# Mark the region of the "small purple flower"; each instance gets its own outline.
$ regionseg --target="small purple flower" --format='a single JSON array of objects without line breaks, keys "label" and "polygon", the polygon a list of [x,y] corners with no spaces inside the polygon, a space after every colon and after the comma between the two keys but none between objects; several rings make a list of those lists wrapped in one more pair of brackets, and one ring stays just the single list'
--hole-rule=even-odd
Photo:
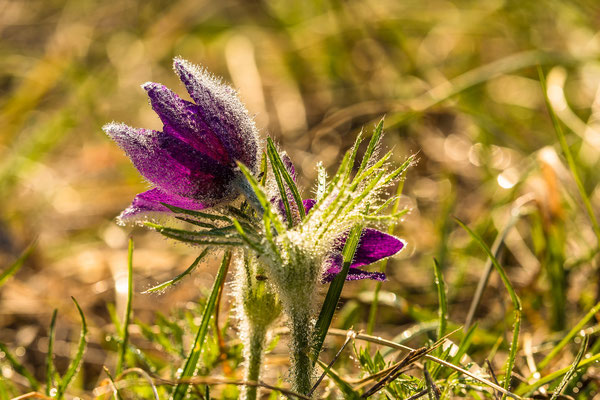
[{"label": "small purple flower", "polygon": [[163,131],[132,128],[122,123],[111,123],[104,126],[104,130],[126,153],[140,173],[156,187],[135,196],[131,205],[119,215],[122,221],[152,212],[171,212],[162,203],[193,210],[199,210],[236,199],[240,193],[240,186],[245,181],[235,164],[238,160],[256,174],[259,164],[259,144],[258,133],[252,119],[232,88],[223,84],[203,69],[176,57],[172,65],[194,102],[186,101],[162,84],[148,82],[141,86],[147,91],[152,107],[163,123]]}]

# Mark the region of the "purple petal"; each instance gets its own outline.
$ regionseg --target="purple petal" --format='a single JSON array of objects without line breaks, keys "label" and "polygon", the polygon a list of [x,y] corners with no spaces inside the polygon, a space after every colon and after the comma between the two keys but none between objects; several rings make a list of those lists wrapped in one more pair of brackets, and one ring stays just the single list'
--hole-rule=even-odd
[{"label": "purple petal", "polygon": [[360,242],[355,254],[351,267],[352,268],[368,265],[396,254],[404,248],[405,244],[403,240],[377,230],[375,229],[367,228],[362,231]]},{"label": "purple petal", "polygon": [[[359,268],[350,268],[346,277],[346,281],[350,281],[367,279],[380,281],[384,281],[387,279],[385,274],[381,272],[370,272],[358,269]],[[322,283],[328,283],[332,281],[339,272],[339,269],[336,273],[328,272],[322,277]]]},{"label": "purple petal", "polygon": [[308,214],[312,208],[316,203],[316,200],[314,199],[307,199],[303,200],[303,205],[305,209],[305,213]]},{"label": "purple petal", "polygon": [[198,107],[199,114],[203,122],[213,130],[227,151],[231,158],[240,161],[256,173],[259,163],[259,144],[257,130],[247,111],[239,99],[235,90],[222,83],[204,70],[180,58],[174,58],[174,68],[192,98]]},{"label": "purple petal", "polygon": [[[405,245],[404,241],[393,236],[379,231],[375,229],[367,228],[362,231],[361,238],[349,270],[348,276],[346,280],[371,279],[380,280],[385,280],[385,275],[381,273],[370,273],[358,269],[358,267],[374,263],[397,253],[403,249]],[[328,266],[325,274],[323,278],[326,281],[331,276],[335,276],[341,271],[343,262],[342,251],[347,239],[347,234],[345,234],[332,249],[332,255],[327,261]]]},{"label": "purple petal", "polygon": [[201,153],[221,164],[227,165],[233,163],[226,150],[214,132],[204,123],[200,117],[200,112],[198,106],[182,99],[175,93],[166,87],[156,83],[148,82],[141,86],[148,94],[152,106],[161,119],[164,124],[164,131],[178,138]]},{"label": "purple petal", "polygon": [[181,208],[191,210],[201,210],[209,207],[206,205],[191,199],[175,195],[166,193],[157,188],[153,188],[145,192],[139,193],[134,199],[129,207],[123,211],[119,217],[120,220],[125,222],[133,218],[140,217],[149,213],[173,213],[161,203],[164,203]]},{"label": "purple petal", "polygon": [[295,168],[292,162],[290,157],[286,154],[283,154],[281,157],[283,163],[293,180],[296,183],[297,179]]},{"label": "purple petal", "polygon": [[199,200],[207,203],[214,204],[221,201],[235,198],[237,193],[231,184],[233,179],[234,170],[212,160],[177,137],[168,133],[142,129],[135,129],[123,124],[112,123],[102,127],[105,131],[125,152],[142,175],[165,192]]}]

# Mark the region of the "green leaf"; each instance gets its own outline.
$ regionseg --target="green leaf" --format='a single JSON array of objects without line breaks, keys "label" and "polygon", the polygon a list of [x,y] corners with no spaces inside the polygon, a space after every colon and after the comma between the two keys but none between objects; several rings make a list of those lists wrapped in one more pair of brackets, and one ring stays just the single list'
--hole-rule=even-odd
[{"label": "green leaf", "polygon": [[312,354],[313,358],[317,360],[319,355],[330,325],[336,308],[351,264],[357,247],[359,243],[362,231],[362,225],[356,225],[351,230],[347,239],[342,253],[343,257],[343,265],[341,270],[331,283],[315,326],[315,333]]},{"label": "green leaf", "polygon": [[[273,174],[275,178],[280,194],[281,200],[283,203],[287,221],[289,229],[293,226],[293,219],[288,197],[286,188],[283,183],[282,174],[279,163],[277,161],[278,155],[277,151],[272,149],[274,147],[269,137],[268,142],[268,154],[272,167]],[[286,169],[284,165],[283,169]]]},{"label": "green leaf", "polygon": [[575,359],[570,368],[563,378],[561,382],[554,391],[554,393],[550,400],[556,400],[558,397],[575,374],[580,363],[587,349],[589,341],[589,335],[585,335],[584,337],[578,353]]},{"label": "green leaf", "polygon": [[546,367],[553,358],[570,342],[572,338],[576,336],[583,328],[600,310],[600,302],[593,307],[588,312],[568,333],[550,352],[543,360],[538,363],[538,369],[541,370]]},{"label": "green leaf", "polygon": [[113,377],[110,372],[106,366],[103,367],[103,368],[108,378],[111,383],[113,388],[113,392],[115,396],[116,400],[122,400],[122,397],[113,378]]},{"label": "green leaf", "polygon": [[154,229],[161,234],[166,237],[180,241],[198,244],[211,245],[234,246],[239,246],[243,243],[238,238],[221,230],[199,231],[191,231],[167,227],[150,222],[145,222],[144,225]]},{"label": "green leaf", "polygon": [[[504,389],[509,392],[512,372],[516,358],[516,354],[518,349],[518,341],[520,329],[522,309],[521,302],[508,278],[508,277],[491,250],[479,235],[478,235],[457,218],[455,218],[458,224],[469,233],[470,236],[476,241],[489,257],[502,280],[509,294],[514,307],[514,314],[513,335],[508,357],[504,382]],[[506,394],[503,394],[503,400],[506,398]]]},{"label": "green leaf", "polygon": [[46,389],[45,391],[47,396],[50,396],[50,390],[54,387],[54,383],[55,371],[53,360],[53,348],[55,336],[55,327],[57,315],[57,309],[54,309],[52,316],[49,330],[48,343],[48,348],[46,358]]},{"label": "green leaf", "polygon": [[87,326],[84,314],[79,305],[73,296],[72,299],[76,306],[80,316],[82,322],[82,326],[81,330],[79,343],[77,352],[74,359],[70,363],[68,368],[57,388],[57,393],[56,397],[60,399],[65,393],[68,386],[75,375],[78,369],[82,359],[87,343],[86,338],[87,330]]},{"label": "green leaf", "polygon": [[[560,377],[568,373],[573,368],[572,364],[570,367],[566,367],[559,370],[553,372],[543,377],[531,384],[516,390],[516,395],[526,395],[531,393],[540,387],[547,384]],[[600,353],[594,355],[579,362],[579,363],[575,369],[580,370],[588,367],[600,362]]]},{"label": "green leaf", "polygon": [[383,132],[384,118],[382,118],[376,127],[363,157],[361,164],[357,173],[358,175],[367,167],[368,163],[373,155],[380,140]]},{"label": "green leaf", "polygon": [[35,391],[39,390],[40,386],[39,382],[36,379],[12,354],[4,343],[0,343],[0,351],[4,353],[6,358],[16,372],[26,378],[29,383],[31,389]]},{"label": "green leaf", "polygon": [[435,283],[437,288],[439,305],[439,309],[438,313],[439,317],[439,322],[437,336],[438,340],[442,338],[445,334],[447,323],[447,317],[448,315],[447,308],[446,289],[441,268],[437,260],[434,257],[434,263]]},{"label": "green leaf", "polygon": [[12,276],[20,269],[31,254],[35,247],[36,241],[29,245],[17,259],[5,270],[0,273],[0,287]]},{"label": "green leaf", "polygon": [[[211,293],[204,309],[200,325],[198,328],[195,338],[185,364],[179,377],[180,380],[184,380],[193,376],[196,370],[210,322],[214,312],[220,288],[226,277],[231,258],[231,252],[226,250],[212,288]],[[187,392],[189,384],[181,382],[175,387],[171,400],[182,400],[185,396]]]},{"label": "green leaf", "polygon": [[225,216],[208,213],[198,211],[194,210],[190,210],[171,205],[164,203],[160,203],[166,207],[170,210],[175,213],[188,215],[200,218],[204,218],[210,220],[223,221],[230,222],[230,218]]},{"label": "green leaf", "polygon": [[544,99],[562,150],[565,156],[567,163],[575,181],[586,211],[591,222],[594,233],[595,233],[598,247],[600,247],[600,225],[594,213],[593,207],[579,174],[575,160],[572,154],[563,131],[562,126],[549,100],[545,77],[542,68],[538,64],[538,74],[543,93]]},{"label": "green leaf", "polygon": [[233,224],[238,232],[239,235],[242,239],[245,242],[253,249],[259,254],[263,254],[263,250],[258,243],[255,242],[250,239],[244,230],[244,229],[237,219],[233,218]]},{"label": "green leaf", "polygon": [[461,359],[467,352],[474,337],[474,334],[477,328],[478,324],[473,324],[466,333],[461,340],[458,346],[458,350],[451,360],[451,364],[459,364]]},{"label": "green leaf", "polygon": [[[254,193],[263,210],[263,222],[265,222],[265,218],[268,219],[267,224],[272,224],[276,231],[279,233],[283,232],[285,229],[279,216],[277,213],[273,212],[272,206],[267,196],[262,187],[248,168],[241,163],[238,162],[237,164]],[[270,230],[267,230],[266,234],[270,236]]]},{"label": "green leaf", "polygon": [[318,176],[317,178],[317,182],[316,201],[319,202],[323,197],[326,191],[327,187],[327,174],[326,170],[321,162],[317,162],[317,172]]},{"label": "green leaf", "polygon": [[182,280],[185,277],[193,272],[198,265],[201,260],[208,254],[209,248],[205,248],[189,267],[183,272],[172,279],[155,286],[141,293],[146,294],[151,293],[160,292]]},{"label": "green leaf", "polygon": [[128,261],[127,265],[128,271],[128,285],[126,309],[122,326],[121,340],[116,371],[117,376],[122,371],[128,346],[129,333],[128,328],[130,323],[131,315],[133,291],[133,241],[130,237],[128,245]]},{"label": "green leaf", "polygon": [[[285,166],[278,153],[273,142],[270,138],[267,138],[268,150],[270,153],[270,159],[273,166],[274,161],[281,175],[286,182],[294,200],[298,209],[301,219],[303,219],[306,215],[302,200],[300,195],[296,184]],[[287,198],[287,194],[283,193],[282,196]]]}]

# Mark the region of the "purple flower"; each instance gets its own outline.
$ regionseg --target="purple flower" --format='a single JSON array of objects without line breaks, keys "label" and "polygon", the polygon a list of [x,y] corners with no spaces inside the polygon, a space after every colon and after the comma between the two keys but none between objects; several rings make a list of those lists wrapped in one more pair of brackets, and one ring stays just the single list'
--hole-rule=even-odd
[{"label": "purple flower", "polygon": [[148,82],[141,86],[147,91],[152,107],[163,123],[163,131],[133,128],[121,123],[111,123],[104,126],[104,130],[126,153],[140,173],[156,187],[136,196],[131,204],[119,217],[123,220],[153,212],[171,212],[162,203],[193,210],[199,210],[236,199],[240,193],[240,187],[245,181],[235,162],[240,161],[256,174],[259,164],[259,145],[258,134],[252,119],[232,88],[223,84],[204,70],[180,58],[174,58],[174,69],[194,102],[186,101],[162,84]]}]

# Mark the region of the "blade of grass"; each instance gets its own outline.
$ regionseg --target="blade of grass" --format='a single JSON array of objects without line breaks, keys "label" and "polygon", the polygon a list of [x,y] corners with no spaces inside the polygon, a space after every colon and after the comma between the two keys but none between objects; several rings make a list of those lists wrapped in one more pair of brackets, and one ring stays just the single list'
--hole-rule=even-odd
[{"label": "blade of grass", "polygon": [[34,241],[25,249],[17,259],[5,270],[0,273],[0,287],[12,276],[23,266],[24,262],[28,259],[36,245],[36,242]]},{"label": "blade of grass", "polygon": [[[486,286],[489,280],[489,278],[494,267],[491,258],[488,258],[481,277],[470,305],[464,328],[465,332],[468,331],[473,323],[475,313],[480,303]],[[492,246],[492,253],[496,259],[499,255],[503,244],[508,234],[519,218],[519,213],[513,213],[510,218],[510,219],[502,231],[496,238]]]},{"label": "blade of grass", "polygon": [[561,148],[567,161],[567,163],[575,181],[586,211],[590,220],[594,232],[596,236],[598,246],[600,247],[600,226],[594,213],[592,204],[586,192],[578,171],[576,163],[568,144],[560,122],[552,106],[548,96],[548,89],[546,85],[546,80],[541,66],[538,64],[538,74],[543,93],[544,99],[554,127]]},{"label": "blade of grass", "polygon": [[[536,389],[557,379],[564,375],[570,371],[572,367],[572,365],[553,372],[541,378],[537,381],[529,385],[517,389],[516,394],[526,396],[531,393],[533,393]],[[585,359],[578,364],[576,370],[580,370],[600,361],[600,353],[599,353]]]},{"label": "blade of grass", "polygon": [[474,334],[477,328],[477,324],[474,324],[464,335],[460,342],[458,346],[458,350],[451,360],[452,364],[459,364],[461,359],[468,350],[472,341],[474,337]]},{"label": "blade of grass", "polygon": [[6,346],[2,343],[0,343],[0,351],[3,352],[6,358],[14,370],[19,374],[26,378],[29,383],[31,389],[35,391],[39,390],[40,386],[39,382],[36,379],[12,354]]},{"label": "blade of grass", "polygon": [[194,271],[198,265],[201,260],[208,254],[209,248],[205,248],[189,267],[183,272],[172,279],[155,286],[141,293],[144,294],[158,292],[162,291],[167,288],[175,284]]},{"label": "blade of grass", "polygon": [[330,325],[341,294],[350,266],[359,243],[362,231],[362,226],[356,225],[351,230],[346,242],[342,253],[343,257],[343,263],[341,271],[337,275],[331,283],[315,326],[315,333],[312,351],[313,360],[317,360],[319,355]]},{"label": "blade of grass", "polygon": [[[179,377],[179,380],[185,380],[193,376],[197,368],[197,366],[211,319],[214,312],[219,291],[221,284],[225,280],[231,259],[231,251],[226,251],[224,255],[208,300],[204,309],[200,325],[198,328],[195,338],[185,364]],[[184,398],[188,390],[189,384],[184,382],[179,382],[173,391],[172,400],[180,400]]]},{"label": "blade of grass", "polygon": [[71,362],[65,374],[61,380],[57,388],[57,393],[56,397],[60,399],[65,393],[67,388],[71,381],[74,377],[77,371],[82,360],[83,356],[87,343],[86,339],[87,329],[87,325],[84,314],[75,298],[71,297],[77,309],[80,316],[82,325],[81,330],[79,343],[77,352],[74,358]]},{"label": "blade of grass", "polygon": [[127,261],[128,275],[127,300],[125,314],[123,320],[120,346],[116,371],[117,375],[121,373],[123,367],[128,346],[129,332],[128,328],[130,323],[132,305],[133,289],[133,253],[134,245],[131,237],[128,244],[128,263]]},{"label": "blade of grass", "polygon": [[[509,352],[509,356],[507,361],[506,370],[504,381],[504,389],[509,392],[511,378],[517,352],[522,310],[521,302],[507,276],[504,270],[490,249],[480,236],[478,235],[457,218],[455,218],[458,224],[469,233],[470,236],[476,241],[489,257],[502,280],[509,294],[514,307],[514,315],[513,336]],[[502,399],[506,399],[506,393],[504,393]]]},{"label": "blade of grass", "polygon": [[434,263],[435,283],[437,288],[438,296],[439,307],[438,312],[439,318],[439,322],[437,335],[438,339],[442,338],[445,334],[447,323],[447,315],[448,317],[447,308],[446,289],[441,268],[439,264],[434,257]]},{"label": "blade of grass", "polygon": [[561,351],[572,338],[580,332],[583,328],[600,310],[600,301],[572,328],[569,332],[550,352],[538,365],[538,369],[540,370],[546,367],[551,360]]},{"label": "blade of grass", "polygon": [[565,387],[576,373],[578,366],[582,359],[587,349],[589,341],[589,336],[585,335],[584,337],[578,353],[573,363],[568,371],[563,378],[561,382],[555,390],[553,395],[550,400],[556,400],[560,394],[561,394]]},{"label": "blade of grass", "polygon": [[[350,331],[344,343],[338,351],[334,357],[328,365],[327,363],[326,369],[324,369],[323,373],[317,380],[307,395],[311,396],[320,384],[324,377],[333,366],[344,350],[349,343],[354,339],[355,335],[354,331]],[[323,366],[324,364],[318,360],[320,365]]]},{"label": "blade of grass", "polygon": [[103,369],[108,377],[110,383],[113,388],[113,393],[116,399],[117,400],[122,400],[122,397],[109,370],[106,366],[103,366]]},{"label": "blade of grass", "polygon": [[49,330],[48,343],[48,348],[46,358],[46,388],[45,392],[47,396],[50,396],[50,390],[54,387],[55,370],[53,360],[53,350],[55,335],[55,327],[58,309],[54,309],[52,316]]},{"label": "blade of grass", "polygon": [[317,362],[323,370],[325,374],[327,374],[340,390],[344,394],[344,399],[355,400],[361,399],[359,395],[346,381],[342,379],[338,373],[330,368],[332,367],[317,359]]}]

